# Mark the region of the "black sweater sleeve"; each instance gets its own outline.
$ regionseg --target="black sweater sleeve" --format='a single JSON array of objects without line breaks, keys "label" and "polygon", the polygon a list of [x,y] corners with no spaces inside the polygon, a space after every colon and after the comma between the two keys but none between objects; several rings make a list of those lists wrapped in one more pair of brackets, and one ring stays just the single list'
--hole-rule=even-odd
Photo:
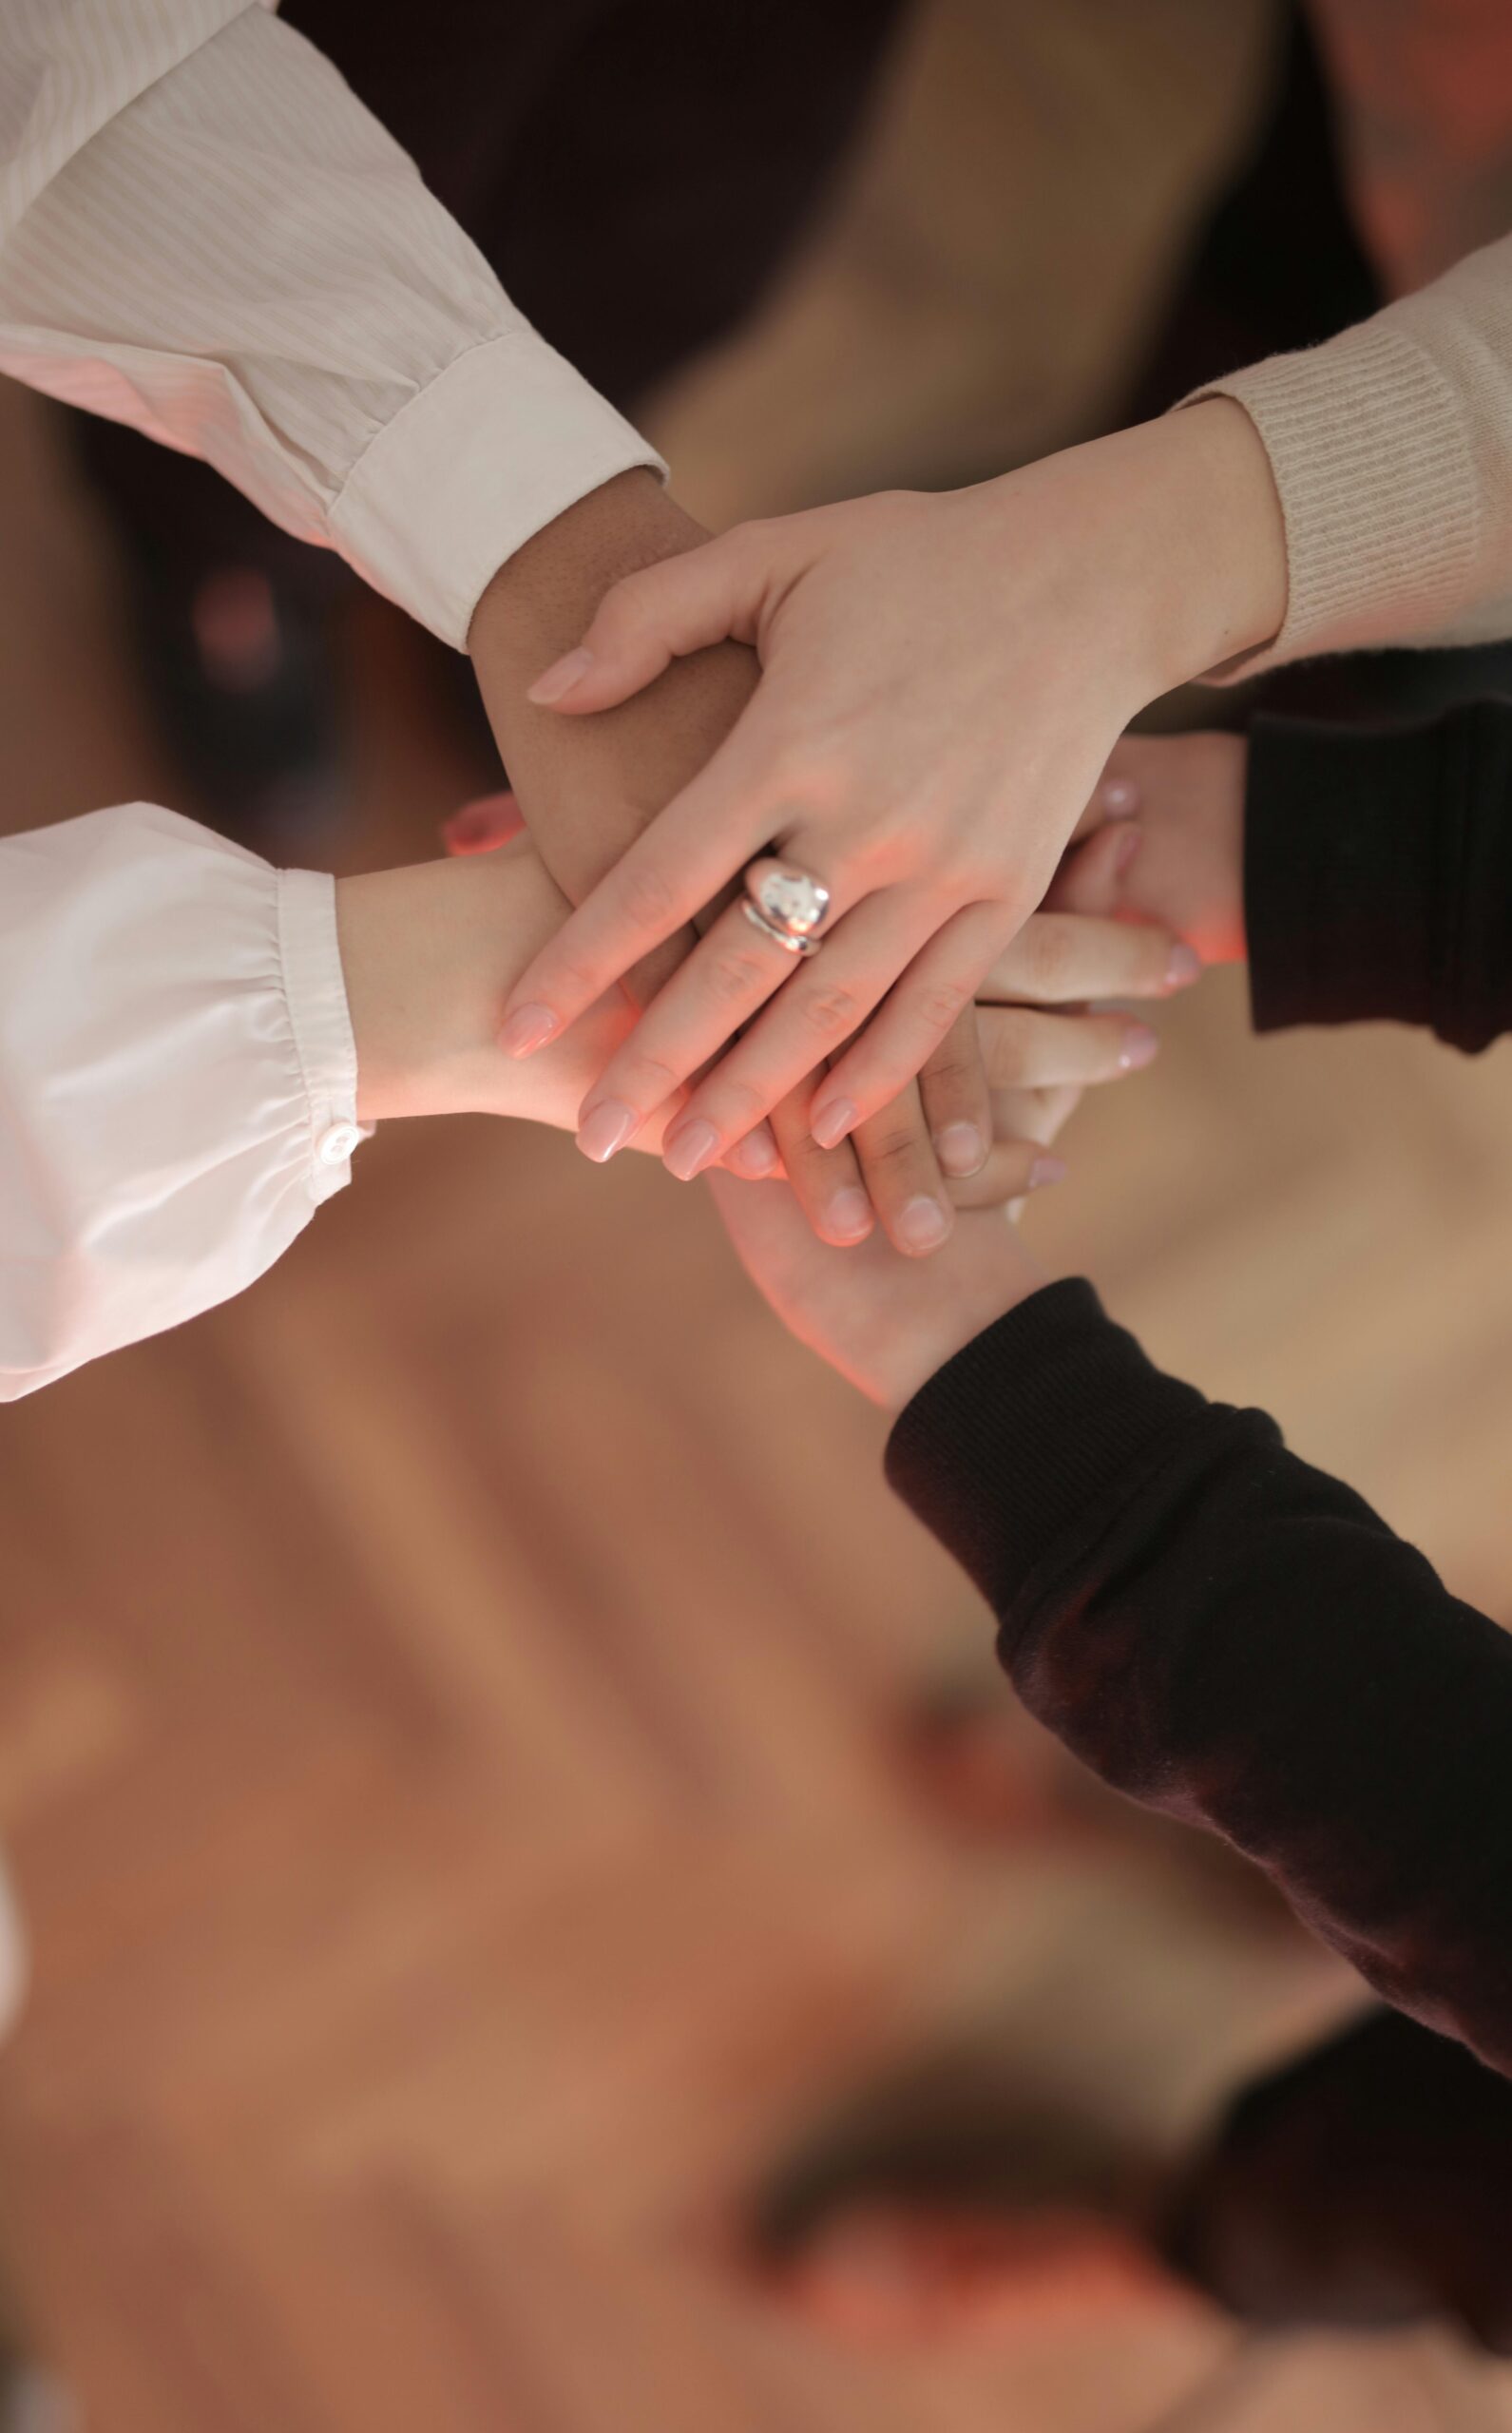
[{"label": "black sweater sleeve", "polygon": [[1391,731],[1331,726],[1295,719],[1259,718],[1252,730],[1245,814],[1245,908],[1255,1029],[1386,1018],[1427,1025],[1449,1044],[1474,1052],[1512,1026],[1512,702],[1492,699],[1460,707],[1426,724]]},{"label": "black sweater sleeve", "polygon": [[1043,1289],[970,1344],[923,1389],[898,1421],[888,1452],[891,1482],[981,1586],[1000,1618],[1000,1657],[1027,1706],[1101,1776],[1143,1803],[1217,1831],[1268,1871],[1304,1918],[1391,2002],[1512,2075],[1512,1638],[1445,1592],[1425,1558],[1395,1537],[1352,1491],[1290,1454],[1266,1415],[1215,1405],[1152,1367],[1132,1336],[1107,1320],[1090,1285],[1075,1280]]}]

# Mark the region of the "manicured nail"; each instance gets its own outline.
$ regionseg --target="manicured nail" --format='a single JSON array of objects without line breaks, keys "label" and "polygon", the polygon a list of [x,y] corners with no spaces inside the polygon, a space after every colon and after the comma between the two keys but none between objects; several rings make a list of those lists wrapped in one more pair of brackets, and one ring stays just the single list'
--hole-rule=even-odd
[{"label": "manicured nail", "polygon": [[746,1178],[758,1179],[772,1173],[778,1162],[778,1154],[774,1135],[766,1124],[761,1124],[735,1147],[731,1154],[730,1162],[733,1169]]},{"label": "manicured nail", "polygon": [[1127,1072],[1144,1068],[1154,1061],[1159,1049],[1159,1036],[1150,1027],[1141,1024],[1133,1024],[1126,1028],[1119,1060],[1120,1069]]},{"label": "manicured nail", "polygon": [[1127,872],[1139,852],[1143,839],[1143,832],[1139,826],[1132,826],[1123,830],[1118,837],[1115,849],[1115,869],[1118,875],[1121,876]]},{"label": "manicured nail", "polygon": [[969,1121],[957,1121],[946,1126],[933,1141],[942,1171],[952,1178],[965,1178],[978,1174],[986,1161],[987,1145],[979,1128]]},{"label": "manicured nail", "polygon": [[663,1161],[667,1169],[676,1178],[691,1181],[717,1154],[719,1146],[718,1137],[711,1123],[699,1121],[679,1129],[663,1143]]},{"label": "manicured nail", "polygon": [[831,1233],[842,1243],[858,1242],[872,1231],[873,1212],[866,1193],[853,1185],[838,1192],[825,1210],[826,1223]]},{"label": "manicured nail", "polygon": [[1122,776],[1105,779],[1100,790],[1101,806],[1108,819],[1120,819],[1131,815],[1138,807],[1139,798],[1138,787],[1132,779]]},{"label": "manicured nail", "polygon": [[560,1028],[558,1017],[549,1007],[531,1004],[517,1009],[505,1024],[500,1034],[500,1044],[507,1054],[516,1059],[528,1057],[548,1042]]},{"label": "manicured nail", "polygon": [[812,1137],[821,1148],[833,1148],[849,1134],[858,1120],[858,1110],[850,1101],[831,1102],[813,1115],[811,1125]]},{"label": "manicured nail", "polygon": [[1199,977],[1203,967],[1200,958],[1188,944],[1179,943],[1173,948],[1166,970],[1166,987],[1174,991],[1190,985]]},{"label": "manicured nail", "polygon": [[896,1220],[896,1232],[901,1243],[909,1251],[926,1252],[933,1250],[945,1240],[949,1230],[949,1221],[943,1207],[933,1198],[919,1197],[907,1203]]},{"label": "manicured nail", "polygon": [[612,1159],[624,1145],[637,1126],[638,1119],[633,1110],[620,1102],[607,1101],[595,1107],[583,1121],[577,1136],[577,1144],[581,1152],[592,1161],[603,1164]]},{"label": "manicured nail", "polygon": [[579,647],[567,653],[547,668],[528,689],[526,697],[531,703],[540,706],[551,706],[561,701],[579,682],[593,663],[592,655],[586,648]]},{"label": "manicured nail", "polygon": [[1065,1160],[1054,1156],[1043,1156],[1034,1161],[1028,1177],[1028,1187],[1031,1191],[1057,1183],[1063,1179],[1068,1170]]}]

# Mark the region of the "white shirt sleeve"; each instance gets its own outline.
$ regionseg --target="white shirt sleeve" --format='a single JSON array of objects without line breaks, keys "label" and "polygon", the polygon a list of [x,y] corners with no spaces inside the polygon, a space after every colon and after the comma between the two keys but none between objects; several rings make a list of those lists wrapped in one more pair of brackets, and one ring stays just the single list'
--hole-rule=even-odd
[{"label": "white shirt sleeve", "polygon": [[482,256],[424,186],[414,166],[316,49],[252,0],[0,0],[0,371],[211,463],[285,530],[337,550],[372,584],[459,648],[490,575],[536,530],[619,471],[661,460],[517,313]]},{"label": "white shirt sleeve", "polygon": [[334,881],[310,872],[282,872],[168,810],[134,803],[0,841],[0,1400],[16,1399],[105,1352],[179,1323],[242,1290],[279,1257],[325,1199],[348,1182],[356,1125],[356,1060],[337,941]]}]

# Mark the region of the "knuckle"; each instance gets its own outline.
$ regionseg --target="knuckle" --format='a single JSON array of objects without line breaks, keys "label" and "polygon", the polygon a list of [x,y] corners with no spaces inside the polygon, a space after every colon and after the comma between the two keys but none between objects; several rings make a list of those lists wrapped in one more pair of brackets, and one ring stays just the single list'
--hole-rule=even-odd
[{"label": "knuckle", "polygon": [[673,891],[667,878],[655,864],[648,862],[626,869],[623,880],[623,907],[630,920],[639,928],[647,929],[663,928],[676,922],[677,910]]},{"label": "knuckle", "polygon": [[917,1001],[917,1010],[920,1021],[928,1030],[942,1038],[953,1029],[962,1013],[972,1001],[972,989],[964,981],[941,980],[932,983],[921,991]]},{"label": "knuckle", "polygon": [[552,973],[552,987],[556,994],[571,1003],[583,1005],[592,1003],[602,993],[606,984],[598,970],[588,962],[580,958],[570,957],[557,963]]},{"label": "knuckle", "polygon": [[869,1130],[862,1159],[869,1171],[891,1177],[914,1168],[924,1162],[925,1143],[921,1125],[911,1119],[885,1125],[874,1131]]},{"label": "knuckle", "polygon": [[624,1094],[635,1105],[650,1110],[660,1105],[679,1088],[683,1076],[670,1064],[658,1059],[639,1056],[628,1064],[623,1075]]},{"label": "knuckle", "polygon": [[750,1082],[737,1077],[721,1081],[718,1095],[703,1111],[716,1129],[730,1137],[740,1137],[767,1115],[771,1102],[771,1097]]},{"label": "knuckle", "polygon": [[800,994],[798,1009],[809,1027],[821,1039],[830,1040],[848,1035],[861,1019],[859,999],[853,988],[842,983],[820,984]]},{"label": "knuckle", "polygon": [[771,975],[758,953],[732,949],[717,956],[711,963],[705,976],[708,992],[719,1005],[745,1004],[766,991]]},{"label": "knuckle", "polygon": [[1062,923],[1049,916],[1029,923],[1020,935],[1027,984],[1039,994],[1052,998],[1064,993],[1068,986],[1072,951],[1070,935]]},{"label": "knuckle", "polygon": [[987,1036],[986,1066],[990,1084],[999,1089],[1016,1088],[1024,1084],[1027,1063],[1026,1026],[1012,1013],[1001,1016],[991,1024]]}]

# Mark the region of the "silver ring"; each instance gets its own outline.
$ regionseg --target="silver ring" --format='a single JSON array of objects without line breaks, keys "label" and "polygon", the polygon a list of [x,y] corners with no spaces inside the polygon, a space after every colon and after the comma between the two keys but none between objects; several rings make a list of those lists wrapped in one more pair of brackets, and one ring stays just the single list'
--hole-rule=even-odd
[{"label": "silver ring", "polygon": [[751,923],[786,952],[795,956],[811,957],[819,951],[822,940],[791,933],[771,921],[749,895],[741,898],[743,911]]},{"label": "silver ring", "polygon": [[823,925],[831,906],[830,891],[814,876],[763,855],[749,865],[743,876],[746,892],[773,929],[790,939],[807,939]]}]

